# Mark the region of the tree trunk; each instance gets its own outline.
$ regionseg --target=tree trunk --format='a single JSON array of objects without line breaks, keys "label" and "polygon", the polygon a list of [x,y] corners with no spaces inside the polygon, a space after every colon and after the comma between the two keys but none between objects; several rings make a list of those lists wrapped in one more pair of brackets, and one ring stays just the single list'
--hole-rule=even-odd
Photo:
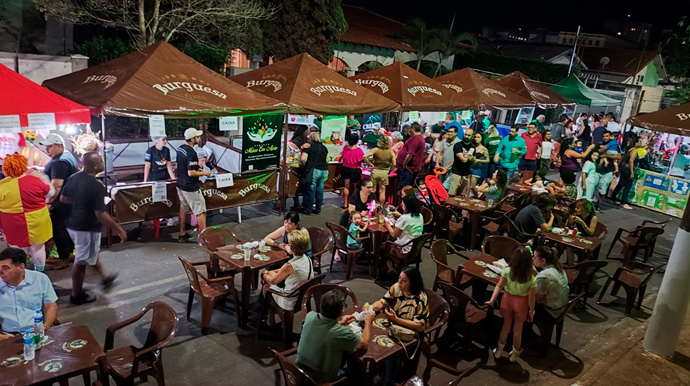
[{"label": "tree trunk", "polygon": [[643,342],[644,349],[664,357],[670,357],[674,355],[679,336],[685,319],[690,298],[690,254],[686,251],[690,250],[690,208],[686,207],[684,214],[677,232],[662,282],[657,297],[652,315]]},{"label": "tree trunk", "polygon": [[439,63],[438,61],[437,67],[433,75],[434,79],[438,74],[442,65],[442,60],[439,54]]}]

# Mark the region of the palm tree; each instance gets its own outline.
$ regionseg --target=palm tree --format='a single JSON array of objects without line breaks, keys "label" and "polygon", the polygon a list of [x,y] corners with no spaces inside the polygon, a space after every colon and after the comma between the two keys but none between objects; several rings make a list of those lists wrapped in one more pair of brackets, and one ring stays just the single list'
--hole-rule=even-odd
[{"label": "palm tree", "polygon": [[443,61],[454,55],[467,53],[468,49],[463,46],[471,45],[471,49],[475,50],[477,46],[477,42],[475,37],[472,33],[464,32],[457,35],[454,35],[452,31],[454,23],[455,17],[454,17],[448,30],[434,30],[432,35],[431,44],[432,47],[431,52],[437,52],[438,56],[438,62],[433,77],[437,76],[441,68]]},{"label": "palm tree", "polygon": [[430,53],[433,52],[432,38],[433,36],[431,32],[428,28],[425,22],[419,19],[415,19],[405,28],[405,36],[406,34],[405,42],[411,46],[415,50],[417,55],[416,66],[416,70],[419,71],[423,58]]}]

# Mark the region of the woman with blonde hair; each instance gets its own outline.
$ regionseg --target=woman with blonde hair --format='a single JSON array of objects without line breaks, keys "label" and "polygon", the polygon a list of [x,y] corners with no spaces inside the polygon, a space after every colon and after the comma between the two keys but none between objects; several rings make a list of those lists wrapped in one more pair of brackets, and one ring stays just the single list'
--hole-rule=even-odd
[{"label": "woman with blonde hair", "polygon": [[[264,271],[261,277],[263,286],[263,290],[264,296],[269,287],[274,290],[287,294],[291,293],[293,290],[303,282],[310,279],[314,276],[313,268],[311,259],[306,254],[310,246],[310,241],[308,233],[298,230],[294,230],[288,234],[288,243],[294,257],[278,269]],[[273,296],[277,305],[286,310],[292,310],[299,299],[295,297]]]},{"label": "woman with blonde hair", "polygon": [[0,224],[4,231],[9,246],[20,248],[32,257],[36,271],[43,271],[45,267],[46,255],[44,243],[52,238],[52,226],[46,201],[46,197],[50,195],[51,187],[37,172],[28,172],[28,161],[24,156],[17,154],[7,155],[2,166],[2,171],[5,176],[0,182]]},{"label": "woman with blonde hair", "polygon": [[[384,135],[377,142],[378,147],[372,149],[364,155],[364,159],[369,165],[373,167],[371,176],[371,180],[374,186],[374,191],[378,191],[379,204],[384,205],[386,197],[386,188],[389,183],[389,174],[396,168],[396,158],[394,153],[390,148],[390,139]],[[372,157],[373,161],[369,159]]]},{"label": "woman with blonde hair", "polygon": [[[307,192],[304,198],[304,214],[311,214],[313,209],[314,214],[320,214],[323,200],[323,190],[325,182],[328,176],[328,164],[327,160],[328,152],[327,148],[323,144],[319,132],[312,132],[309,136],[309,144],[305,145],[301,157],[301,161],[305,166],[305,172],[309,181],[311,181],[311,185],[307,188]],[[317,207],[312,209],[315,202]]]}]

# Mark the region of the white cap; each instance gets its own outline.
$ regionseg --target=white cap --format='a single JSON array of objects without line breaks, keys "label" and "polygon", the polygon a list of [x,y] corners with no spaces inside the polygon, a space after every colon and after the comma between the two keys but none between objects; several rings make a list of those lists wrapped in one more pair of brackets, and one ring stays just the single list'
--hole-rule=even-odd
[{"label": "white cap", "polygon": [[189,140],[193,138],[201,136],[203,133],[203,131],[192,128],[189,128],[185,130],[184,134],[185,140]]},{"label": "white cap", "polygon": [[59,135],[54,133],[50,133],[45,139],[45,140],[39,142],[40,145],[60,145],[64,146],[65,142],[63,138]]}]

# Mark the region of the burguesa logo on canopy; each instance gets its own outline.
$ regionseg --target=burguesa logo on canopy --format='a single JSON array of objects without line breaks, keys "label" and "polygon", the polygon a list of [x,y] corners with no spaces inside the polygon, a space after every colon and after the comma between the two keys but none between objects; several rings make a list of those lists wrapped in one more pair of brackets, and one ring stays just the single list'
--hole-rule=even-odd
[{"label": "burguesa logo on canopy", "polygon": [[330,94],[342,93],[354,96],[357,96],[357,92],[353,90],[341,86],[333,85],[319,85],[321,86],[311,87],[309,90],[318,96],[320,96],[324,93],[332,93]]},{"label": "burguesa logo on canopy", "polygon": [[550,96],[546,94],[539,92],[535,91],[531,91],[530,94],[534,97],[540,97],[546,99],[550,99]]},{"label": "burguesa logo on canopy", "polygon": [[389,89],[388,85],[384,82],[380,80],[374,79],[356,79],[355,81],[358,85],[375,87],[379,87],[384,94],[388,92],[390,90]]},{"label": "burguesa logo on canopy", "polygon": [[418,86],[414,86],[407,89],[407,90],[411,95],[416,96],[417,93],[421,93],[422,95],[426,93],[431,93],[435,94],[439,96],[442,96],[442,92],[431,87],[424,85],[420,85]]},{"label": "burguesa logo on canopy", "polygon": [[282,84],[280,81],[268,79],[264,79],[262,80],[253,80],[247,81],[247,83],[246,87],[249,88],[257,86],[263,86],[267,88],[272,87],[273,87],[275,93],[281,89],[282,89]]},{"label": "burguesa logo on canopy", "polygon": [[494,89],[492,88],[486,88],[481,91],[488,96],[490,96],[493,94],[499,95],[500,96],[504,98],[506,97],[505,93],[502,92]]},{"label": "burguesa logo on canopy", "polygon": [[107,85],[103,88],[106,89],[114,85],[117,81],[117,77],[113,75],[90,75],[84,80],[83,84],[94,82],[96,82]]},{"label": "burguesa logo on canopy", "polygon": [[447,88],[452,90],[458,93],[462,93],[463,91],[462,87],[458,86],[459,85],[449,84],[443,83],[442,85]]},{"label": "burguesa logo on canopy", "polygon": [[152,85],[153,88],[161,91],[164,95],[177,90],[184,90],[190,93],[198,91],[218,97],[224,100],[227,98],[227,95],[217,90],[211,88],[209,84],[202,80],[195,77],[190,77],[184,74],[173,74],[162,77],[165,79],[179,79],[184,81],[176,81]]},{"label": "burguesa logo on canopy", "polygon": [[676,114],[676,116],[679,120],[683,121],[689,119],[690,117],[690,113],[680,113]]}]

